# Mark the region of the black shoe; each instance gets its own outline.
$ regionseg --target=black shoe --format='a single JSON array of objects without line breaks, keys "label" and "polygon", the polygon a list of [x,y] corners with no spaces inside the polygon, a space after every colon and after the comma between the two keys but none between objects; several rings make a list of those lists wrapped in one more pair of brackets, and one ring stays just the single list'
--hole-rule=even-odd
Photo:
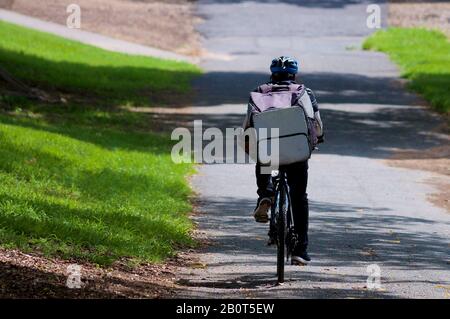
[{"label": "black shoe", "polygon": [[307,265],[311,260],[306,250],[300,250],[302,251],[297,251],[293,253],[291,258],[293,263],[301,264],[303,265]]}]

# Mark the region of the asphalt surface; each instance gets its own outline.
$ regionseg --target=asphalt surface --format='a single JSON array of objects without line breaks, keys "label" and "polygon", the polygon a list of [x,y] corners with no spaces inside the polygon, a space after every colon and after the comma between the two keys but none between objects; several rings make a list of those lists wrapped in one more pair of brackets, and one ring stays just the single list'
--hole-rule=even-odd
[{"label": "asphalt surface", "polygon": [[[424,149],[445,143],[445,137],[430,133],[439,123],[439,119],[423,108],[421,99],[402,88],[397,69],[382,53],[359,51],[363,39],[373,31],[366,27],[366,2],[357,0],[263,1],[255,2],[200,0],[197,7],[198,13],[205,20],[198,28],[204,38],[203,46],[211,55],[201,63],[206,72],[195,84],[199,94],[190,114],[179,114],[178,119],[203,119],[205,127],[237,127],[242,123],[249,91],[268,78],[268,64],[275,55],[293,55],[301,61],[301,80],[316,92],[326,129],[326,142],[310,161],[310,176],[308,190],[310,202],[310,252],[313,262],[305,267],[287,265],[286,284],[276,286],[276,249],[266,246],[267,225],[256,224],[251,215],[256,199],[254,168],[251,164],[221,164],[201,165],[192,183],[198,194],[196,221],[200,231],[212,242],[197,254],[200,262],[180,270],[178,296],[189,298],[273,297],[279,298],[446,298],[450,293],[449,225],[450,214],[426,201],[428,195],[436,191],[428,181],[434,177],[432,173],[389,167],[382,161],[398,149]],[[375,264],[380,267],[381,289],[372,290],[367,287],[367,266]],[[382,13],[386,12],[386,6],[380,2]]]}]

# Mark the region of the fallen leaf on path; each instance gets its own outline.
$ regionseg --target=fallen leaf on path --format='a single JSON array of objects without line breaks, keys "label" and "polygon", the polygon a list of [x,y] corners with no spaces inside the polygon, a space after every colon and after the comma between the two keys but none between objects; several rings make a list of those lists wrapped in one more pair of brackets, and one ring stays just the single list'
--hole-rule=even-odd
[{"label": "fallen leaf on path", "polygon": [[197,269],[203,269],[207,268],[207,264],[206,264],[199,262],[195,262],[197,263],[193,263],[189,266],[192,268]]},{"label": "fallen leaf on path", "polygon": [[378,256],[374,249],[373,248],[369,248],[361,252],[362,255],[367,256],[375,257]]}]

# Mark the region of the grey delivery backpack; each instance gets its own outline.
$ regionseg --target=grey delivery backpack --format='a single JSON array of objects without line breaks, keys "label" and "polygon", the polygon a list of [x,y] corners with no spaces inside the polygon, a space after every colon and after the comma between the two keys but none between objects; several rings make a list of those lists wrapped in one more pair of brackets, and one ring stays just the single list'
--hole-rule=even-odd
[{"label": "grey delivery backpack", "polygon": [[[276,85],[264,84],[258,88],[258,92],[251,92],[250,104],[252,112],[252,122],[257,134],[257,160],[261,165],[274,166],[281,166],[299,162],[303,162],[309,159],[313,150],[317,143],[317,136],[314,123],[314,113],[311,101],[303,85],[296,84],[284,85]],[[271,139],[277,139],[279,147],[278,154],[275,154],[276,150],[271,150]],[[272,128],[278,128],[278,135],[272,135]],[[261,129],[265,129],[266,134],[262,134]],[[274,156],[267,157],[270,153]]]}]

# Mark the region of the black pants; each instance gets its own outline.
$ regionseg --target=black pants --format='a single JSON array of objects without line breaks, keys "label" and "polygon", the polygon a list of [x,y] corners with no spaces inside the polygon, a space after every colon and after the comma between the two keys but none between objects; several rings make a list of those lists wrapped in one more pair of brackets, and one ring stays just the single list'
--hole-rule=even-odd
[{"label": "black pants", "polygon": [[[299,246],[295,249],[305,250],[307,249],[308,241],[308,227],[309,211],[308,200],[306,191],[307,187],[308,171],[308,162],[304,162],[300,163],[295,163],[283,167],[287,175],[287,179],[290,191],[291,202],[294,219],[295,230],[299,239]],[[260,174],[260,165],[256,165],[257,192],[260,198],[274,196],[274,190],[270,174]]]}]

